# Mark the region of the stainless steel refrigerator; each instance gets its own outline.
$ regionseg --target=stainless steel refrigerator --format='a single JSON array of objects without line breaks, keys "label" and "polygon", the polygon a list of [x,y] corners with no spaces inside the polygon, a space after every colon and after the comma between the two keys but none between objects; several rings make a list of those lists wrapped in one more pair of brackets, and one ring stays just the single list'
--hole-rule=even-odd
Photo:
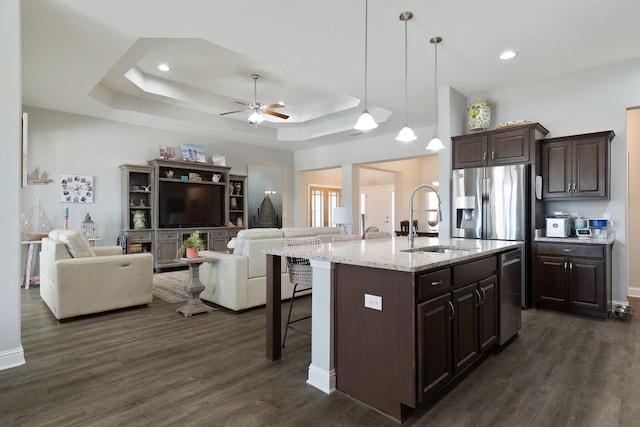
[{"label": "stainless steel refrigerator", "polygon": [[529,262],[531,250],[531,189],[530,164],[454,170],[452,178],[452,237],[493,240],[517,240],[526,241],[523,251],[522,280],[522,288],[518,290],[509,290],[520,293],[521,308],[529,307],[531,301],[530,272]]},{"label": "stainless steel refrigerator", "polygon": [[494,240],[525,240],[527,227],[529,194],[528,176],[528,165],[512,165],[481,168],[453,170],[452,195],[453,208],[452,237],[458,237]]}]

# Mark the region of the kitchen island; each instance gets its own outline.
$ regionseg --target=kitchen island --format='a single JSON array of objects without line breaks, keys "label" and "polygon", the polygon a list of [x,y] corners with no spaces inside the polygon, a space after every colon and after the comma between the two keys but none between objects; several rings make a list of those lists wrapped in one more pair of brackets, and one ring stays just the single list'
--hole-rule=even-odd
[{"label": "kitchen island", "polygon": [[[484,359],[488,351],[516,335],[519,327],[519,301],[511,300],[517,311],[517,320],[513,312],[499,317],[501,301],[500,289],[519,287],[521,283],[522,242],[456,239],[416,238],[414,248],[409,248],[407,237],[395,237],[387,240],[367,240],[324,244],[320,247],[307,247],[267,249],[267,358],[272,361],[281,358],[280,278],[281,256],[292,256],[310,259],[313,269],[312,326],[311,363],[309,367],[307,383],[327,393],[339,390],[396,419],[403,420],[416,408],[434,398],[461,379]],[[501,317],[511,318],[516,327],[500,328]],[[508,337],[498,335],[503,328]]]}]

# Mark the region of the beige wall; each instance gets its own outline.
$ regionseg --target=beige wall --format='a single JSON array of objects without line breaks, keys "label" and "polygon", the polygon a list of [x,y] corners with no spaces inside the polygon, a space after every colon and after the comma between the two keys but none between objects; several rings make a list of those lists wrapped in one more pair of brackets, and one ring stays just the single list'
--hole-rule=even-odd
[{"label": "beige wall", "polygon": [[627,209],[628,233],[627,237],[628,247],[627,259],[632,260],[628,264],[628,296],[640,297],[640,263],[632,261],[640,259],[640,186],[637,184],[640,183],[640,108],[635,108],[627,112],[628,185]]}]

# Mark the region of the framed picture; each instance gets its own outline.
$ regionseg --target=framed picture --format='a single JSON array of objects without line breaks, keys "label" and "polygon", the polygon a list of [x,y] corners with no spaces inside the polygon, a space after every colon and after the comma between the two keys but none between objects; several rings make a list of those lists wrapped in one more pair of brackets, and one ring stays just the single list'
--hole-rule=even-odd
[{"label": "framed picture", "polygon": [[189,161],[193,162],[206,163],[206,159],[204,149],[202,146],[191,144],[181,144],[182,157],[184,161]]},{"label": "framed picture", "polygon": [[93,203],[94,191],[94,180],[92,176],[83,176],[66,174],[62,174],[60,179],[59,186],[60,191],[59,198],[60,202],[77,203]]},{"label": "framed picture", "polygon": [[226,166],[225,160],[225,156],[221,154],[212,153],[212,163],[213,165],[222,166]]},{"label": "framed picture", "polygon": [[160,157],[161,158],[167,160],[175,160],[176,158],[176,152],[175,147],[160,145],[159,149]]}]

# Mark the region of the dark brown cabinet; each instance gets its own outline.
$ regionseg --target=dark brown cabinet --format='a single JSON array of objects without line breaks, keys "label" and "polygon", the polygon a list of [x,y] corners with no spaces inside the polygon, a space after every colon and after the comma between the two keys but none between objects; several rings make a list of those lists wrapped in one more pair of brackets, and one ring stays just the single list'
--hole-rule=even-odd
[{"label": "dark brown cabinet", "polygon": [[527,163],[535,159],[535,141],[548,133],[547,129],[537,123],[505,128],[473,134],[457,136],[452,138],[453,148],[453,169],[459,169],[477,167]]},{"label": "dark brown cabinet", "polygon": [[611,311],[611,245],[570,244],[550,243],[537,243],[537,300],[539,308],[547,308],[599,317],[608,317]]},{"label": "dark brown cabinet", "polygon": [[[436,394],[454,377],[462,373],[468,367],[478,360],[479,355],[493,348],[497,341],[497,294],[496,257],[489,257],[418,276],[418,303],[417,310],[419,402],[426,401]],[[422,303],[427,296],[431,298]]]},{"label": "dark brown cabinet", "polygon": [[609,145],[614,136],[613,131],[602,132],[548,139],[543,142],[542,151],[543,199],[550,200],[585,198],[594,199],[609,198],[610,179],[609,154]]},{"label": "dark brown cabinet", "polygon": [[419,402],[425,401],[432,397],[444,387],[451,379],[453,375],[452,336],[452,324],[453,304],[450,297],[450,292],[417,305],[417,309],[419,345],[418,350],[418,368]]}]

